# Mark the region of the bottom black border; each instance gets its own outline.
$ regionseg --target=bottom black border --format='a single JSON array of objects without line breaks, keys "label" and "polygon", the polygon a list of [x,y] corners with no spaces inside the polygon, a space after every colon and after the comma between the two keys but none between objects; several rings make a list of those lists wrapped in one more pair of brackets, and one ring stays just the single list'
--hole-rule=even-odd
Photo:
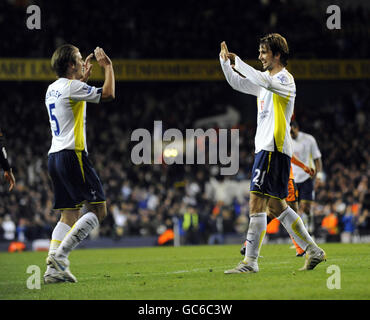
[{"label": "bottom black border", "polygon": [[[227,319],[249,318],[256,316],[282,318],[290,318],[295,317],[302,318],[306,316],[332,319],[337,316],[343,316],[346,311],[352,316],[360,315],[361,311],[368,311],[370,307],[370,300],[297,300],[293,301],[283,300],[187,300],[46,300],[1,300],[0,304],[1,312],[5,315],[7,311],[14,313],[24,313],[28,316],[32,314],[39,318],[53,318],[57,316],[72,318],[79,317],[87,318],[100,316],[118,319]],[[164,312],[170,310],[170,314]]]}]

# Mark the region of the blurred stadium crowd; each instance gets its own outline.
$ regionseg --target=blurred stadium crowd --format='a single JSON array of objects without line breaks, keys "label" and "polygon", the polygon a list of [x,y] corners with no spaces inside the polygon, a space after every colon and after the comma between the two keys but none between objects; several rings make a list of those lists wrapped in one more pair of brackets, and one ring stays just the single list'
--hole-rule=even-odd
[{"label": "blurred stadium crowd", "polygon": [[[232,100],[231,89],[224,82],[180,83],[117,83],[117,100],[105,106],[89,105],[87,119],[87,141],[90,158],[101,178],[107,198],[108,216],[99,229],[99,235],[116,238],[134,235],[158,235],[173,225],[173,217],[181,217],[186,243],[222,242],[222,235],[230,233],[244,234],[248,223],[248,187],[242,184],[250,179],[254,148],[255,118],[246,120],[243,109],[245,105]],[[348,8],[342,18],[347,27],[330,33],[325,25],[326,17],[300,1],[227,1],[218,6],[193,0],[182,3],[161,1],[155,6],[146,6],[140,1],[130,2],[121,7],[118,0],[83,15],[86,9],[82,1],[36,1],[42,8],[42,29],[30,37],[24,23],[17,18],[29,1],[0,1],[0,26],[14,25],[15,31],[3,33],[0,56],[5,57],[50,57],[54,48],[66,41],[77,45],[82,51],[91,50],[97,45],[102,45],[110,57],[139,59],[214,58],[218,53],[220,40],[227,40],[233,51],[247,58],[256,58],[258,37],[271,30],[289,35],[289,43],[294,58],[367,58],[367,40],[370,32],[365,23],[370,9],[360,6]],[[315,214],[316,232],[334,239],[344,232],[370,234],[370,197],[368,181],[370,174],[370,134],[368,127],[370,105],[368,82],[358,81],[353,90],[342,91],[339,86],[337,97],[320,97],[320,104],[311,109],[300,102],[297,111],[297,118],[302,130],[315,136],[323,156],[325,181],[316,184],[317,201],[313,208]],[[17,181],[16,189],[9,194],[3,180],[0,184],[0,240],[49,238],[59,216],[52,209],[52,188],[47,172],[47,152],[50,146],[49,122],[44,104],[44,95],[48,84],[44,82],[4,82],[2,88],[6,93],[0,101],[1,122],[8,141],[8,153]],[[131,131],[139,127],[153,131],[153,120],[162,120],[165,128],[192,129],[196,120],[223,113],[231,103],[240,114],[240,169],[237,175],[228,177],[220,176],[218,166],[202,165],[133,165],[130,156],[132,145],[130,139]],[[325,218],[335,222],[326,228]],[[91,0],[88,8],[96,6],[98,2]],[[57,16],[73,17],[66,22]],[[237,188],[245,192],[229,192]],[[91,31],[91,20],[95,25]]]},{"label": "blurred stadium crowd", "polygon": [[[173,226],[173,217],[179,217],[183,222],[183,229],[193,235],[185,241],[201,243],[216,241],[221,242],[223,234],[232,233],[244,234],[248,221],[248,185],[241,184],[249,179],[253,160],[253,140],[255,129],[255,118],[240,122],[240,169],[236,176],[220,176],[218,165],[133,165],[130,157],[133,144],[130,140],[131,131],[139,127],[153,131],[153,121],[161,119],[165,128],[193,128],[194,121],[211,112],[218,113],[230,103],[231,92],[227,84],[215,82],[185,83],[118,84],[116,101],[108,105],[89,105],[87,117],[87,140],[90,157],[101,178],[107,196],[108,216],[99,229],[100,235],[116,238],[134,235],[158,235]],[[327,99],[316,109],[300,105],[296,112],[302,131],[313,134],[317,140],[323,156],[325,181],[316,185],[317,202],[314,207],[317,236],[322,231],[331,238],[343,232],[370,234],[370,194],[368,190],[368,178],[370,174],[370,156],[369,152],[370,134],[367,123],[369,118],[369,98],[366,83],[356,91],[344,92],[333,100]],[[49,122],[43,100],[46,83],[7,84],[3,87],[8,93],[0,103],[1,120],[6,126],[10,158],[17,178],[17,186],[10,194],[4,181],[0,187],[1,202],[0,213],[1,237],[7,239],[14,237],[22,239],[48,238],[59,216],[52,209],[52,189],[47,172],[47,152],[50,146]],[[332,230],[322,228],[324,217],[334,218],[338,221]],[[240,183],[243,193],[231,192],[236,183]],[[187,214],[194,219],[184,218]],[[235,108],[248,108],[244,105]]]},{"label": "blurred stadium crowd", "polygon": [[[226,1],[204,1],[188,0],[183,2],[166,0],[158,1],[154,5],[142,0],[123,3],[119,0],[110,0],[108,5],[102,6],[100,1],[94,0],[86,1],[9,0],[0,2],[0,26],[4,29],[11,25],[13,32],[6,32],[2,34],[1,55],[7,57],[49,57],[51,47],[56,47],[66,42],[78,45],[82,51],[87,50],[91,51],[97,46],[104,44],[104,49],[114,57],[139,59],[148,58],[175,58],[192,59],[213,58],[213,52],[217,50],[221,41],[226,40],[232,50],[245,58],[252,59],[257,56],[257,45],[259,37],[273,30],[284,35],[289,35],[288,41],[292,53],[295,58],[307,59],[312,58],[368,58],[368,53],[365,39],[369,39],[370,33],[367,23],[370,12],[369,6],[365,6],[363,1],[335,1],[342,9],[341,24],[346,27],[339,30],[329,30],[326,26],[327,13],[324,1],[271,0],[249,1],[240,0]],[[30,30],[24,27],[26,16],[24,8],[31,4],[38,4],[42,9],[42,28],[30,36]],[[19,19],[20,12],[24,19]]]}]

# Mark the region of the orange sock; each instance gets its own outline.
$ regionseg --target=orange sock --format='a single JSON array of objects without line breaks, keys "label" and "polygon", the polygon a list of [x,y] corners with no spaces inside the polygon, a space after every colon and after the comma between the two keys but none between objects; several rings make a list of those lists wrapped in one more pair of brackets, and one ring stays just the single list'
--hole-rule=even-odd
[{"label": "orange sock", "polygon": [[298,254],[302,254],[304,251],[296,242],[293,238],[292,236],[291,239],[296,249],[296,253]]}]

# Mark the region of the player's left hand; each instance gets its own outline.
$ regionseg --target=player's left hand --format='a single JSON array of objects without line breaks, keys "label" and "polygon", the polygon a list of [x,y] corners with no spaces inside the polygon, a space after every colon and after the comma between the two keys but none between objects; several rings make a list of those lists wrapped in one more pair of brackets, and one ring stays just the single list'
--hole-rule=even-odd
[{"label": "player's left hand", "polygon": [[4,174],[4,179],[8,181],[10,186],[9,185],[9,190],[10,192],[13,188],[15,184],[15,178],[11,169],[9,171],[5,171]]},{"label": "player's left hand", "polygon": [[96,47],[95,51],[94,49],[94,54],[97,61],[100,66],[106,68],[104,67],[108,67],[112,66],[112,62],[111,60],[106,54],[102,48],[98,47]]},{"label": "player's left hand", "polygon": [[227,56],[230,60],[230,63],[233,68],[235,66],[235,62],[236,54],[229,52],[228,52]]},{"label": "player's left hand", "polygon": [[91,59],[94,55],[92,52],[85,60],[83,64],[83,76],[81,80],[81,81],[86,82],[87,82],[88,78],[90,77],[93,65],[90,62]]}]

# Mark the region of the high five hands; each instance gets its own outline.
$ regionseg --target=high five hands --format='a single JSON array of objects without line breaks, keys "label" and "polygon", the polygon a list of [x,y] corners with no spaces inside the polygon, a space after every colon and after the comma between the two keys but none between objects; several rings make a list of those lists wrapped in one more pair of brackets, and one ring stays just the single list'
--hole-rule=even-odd
[{"label": "high five hands", "polygon": [[93,65],[90,61],[95,56],[96,59],[98,63],[101,67],[104,67],[112,65],[112,63],[110,59],[105,53],[103,49],[99,47],[96,47],[93,54],[92,52],[85,60],[83,64],[83,75],[81,79],[80,80],[84,82],[87,82],[88,78],[90,77]]},{"label": "high five hands", "polygon": [[230,59],[231,65],[233,68],[235,65],[235,60],[236,54],[232,53],[229,52],[225,41],[224,40],[221,44],[221,50],[220,54],[224,61],[228,61],[226,60]]},{"label": "high five hands", "polygon": [[96,47],[95,51],[94,49],[94,54],[96,59],[98,63],[101,67],[111,66],[112,65],[112,61],[110,59],[106,54],[102,48],[98,47]]},{"label": "high five hands", "polygon": [[244,76],[238,72],[238,71],[234,69],[235,65],[235,62],[236,54],[229,52],[225,41],[224,40],[221,44],[221,49],[220,53],[221,57],[224,61],[227,61],[229,58],[231,66],[235,72],[239,74],[241,77],[245,78],[245,76]]}]

